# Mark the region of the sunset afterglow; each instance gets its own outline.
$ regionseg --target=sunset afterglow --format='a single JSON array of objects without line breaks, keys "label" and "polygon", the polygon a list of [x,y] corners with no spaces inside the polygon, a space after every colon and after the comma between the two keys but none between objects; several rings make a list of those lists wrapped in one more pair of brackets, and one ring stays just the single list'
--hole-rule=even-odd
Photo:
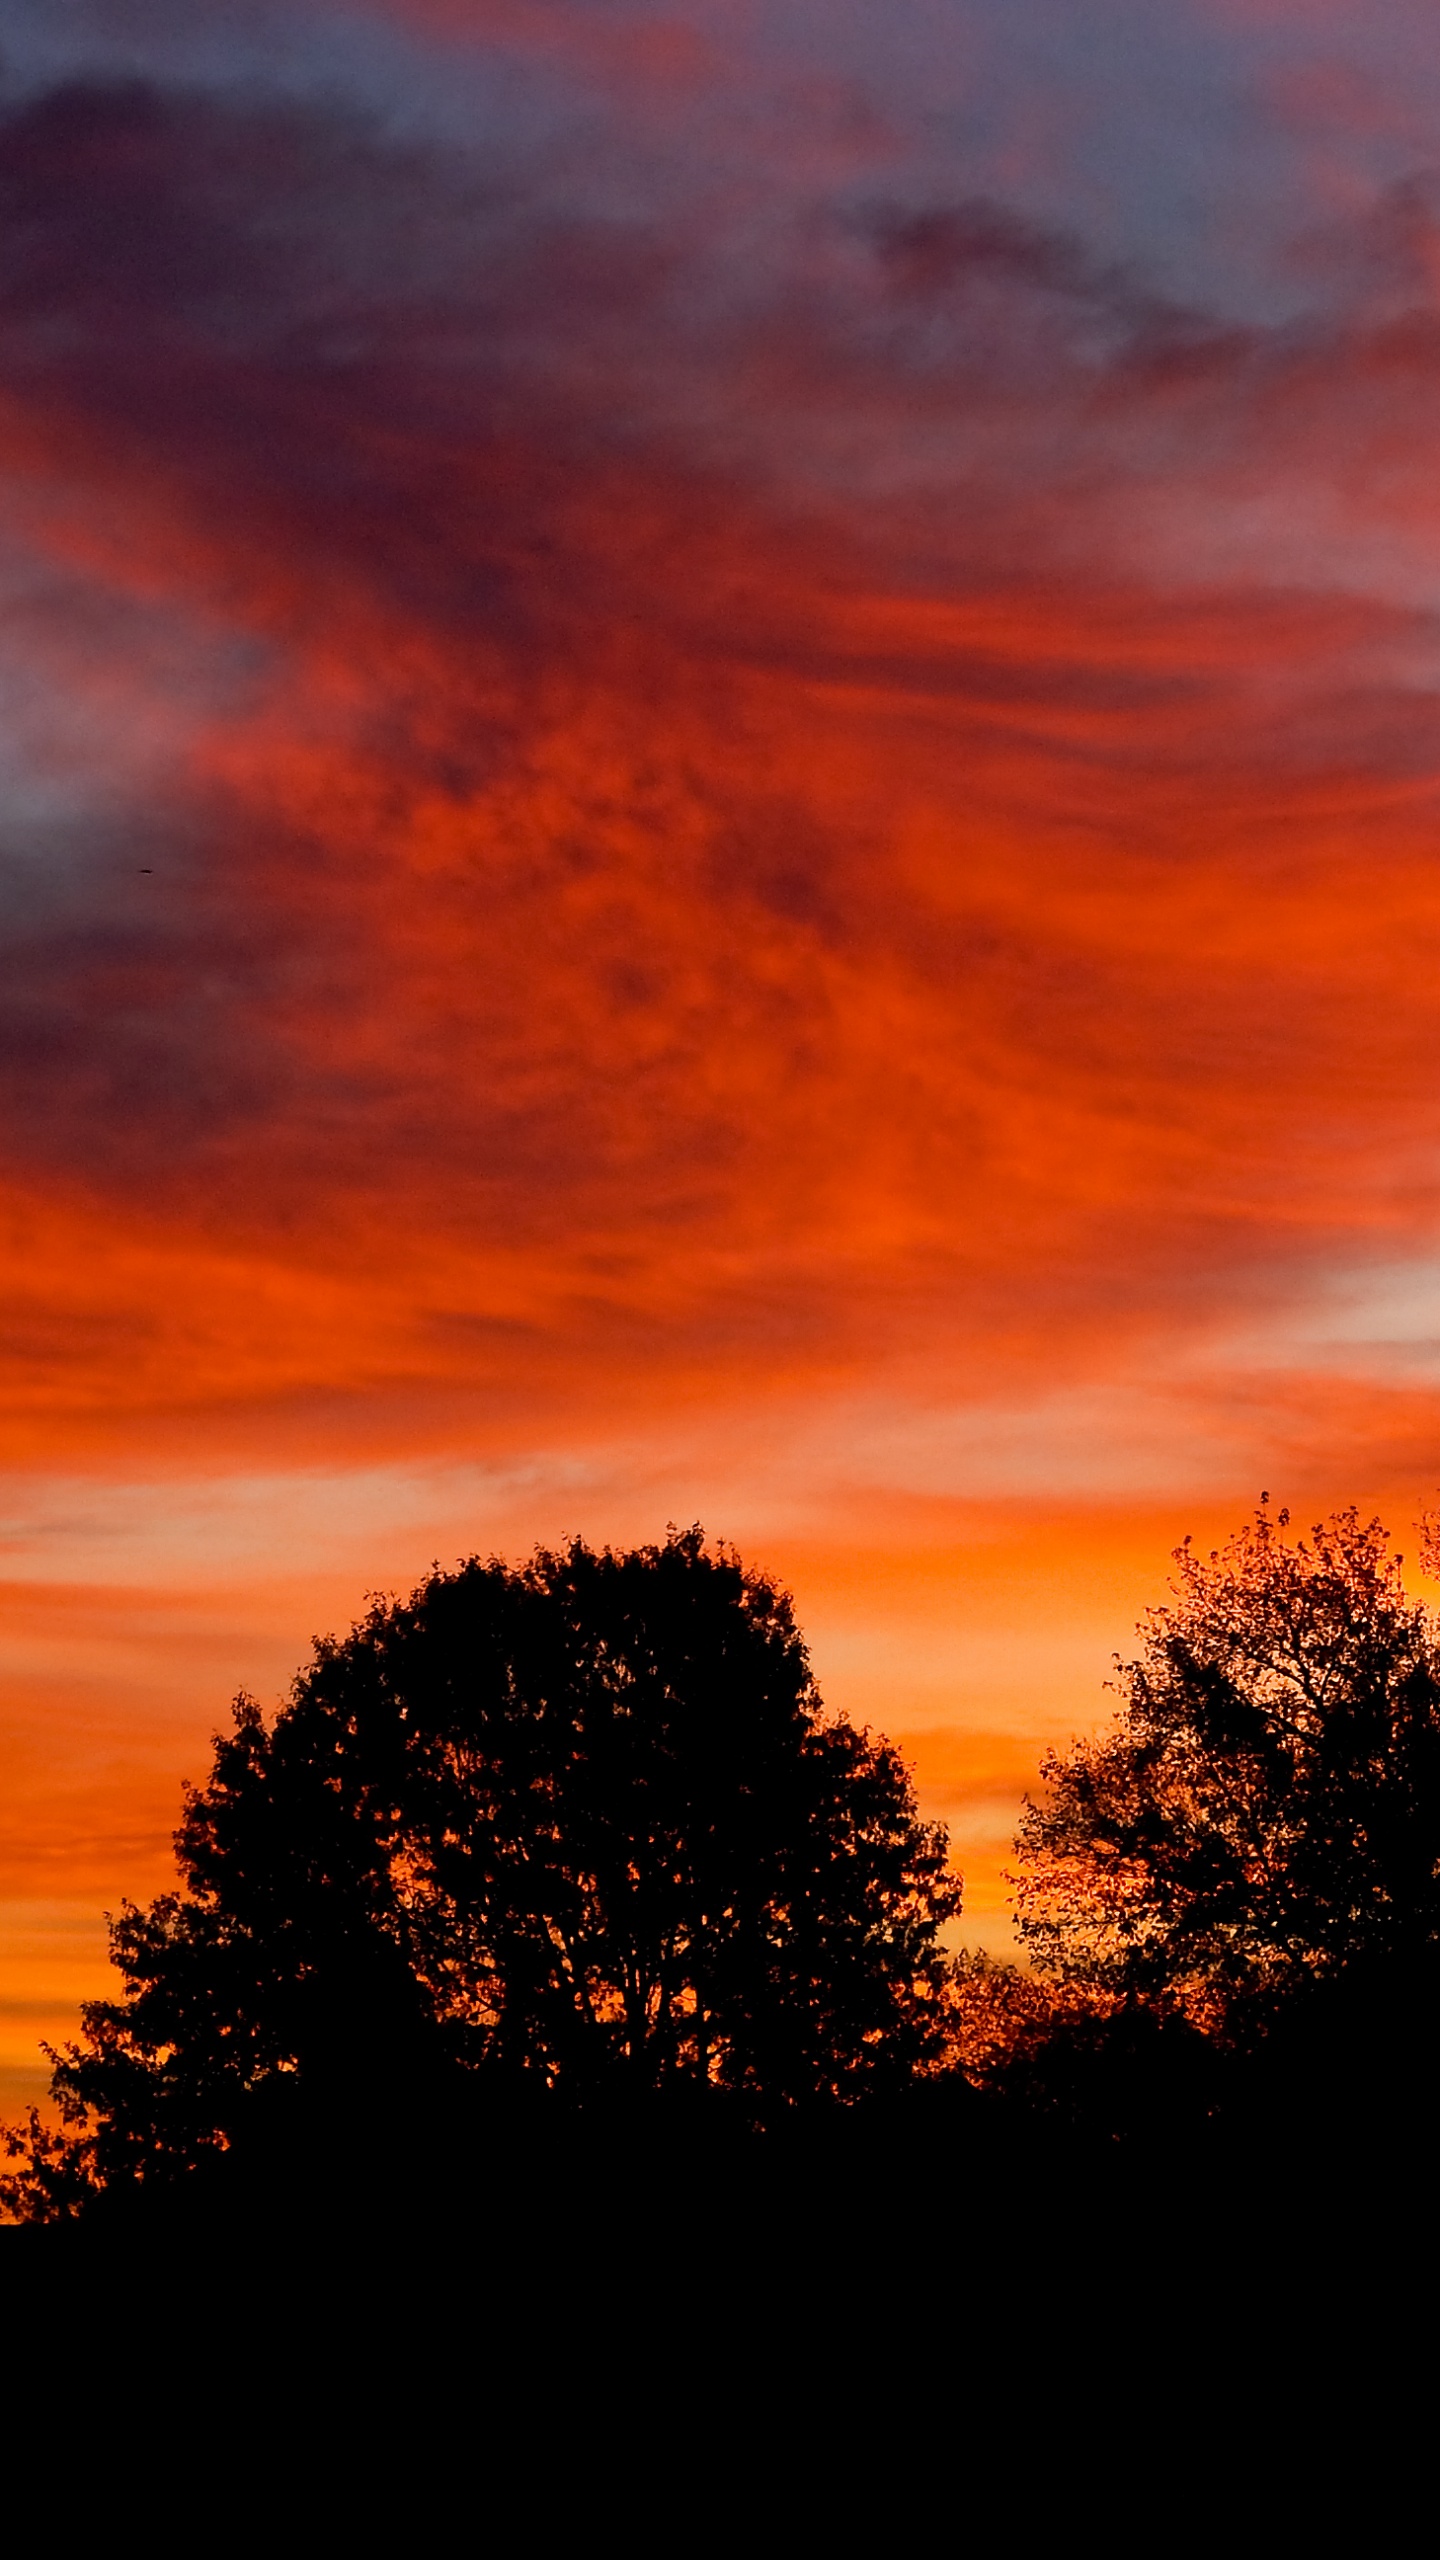
[{"label": "sunset afterglow", "polygon": [[752,0],[259,1],[4,0],[0,342],[3,855],[4,1613],[0,2115],[44,2089],[40,2047],[105,1980],[103,1912],[166,1885],[178,1799],[239,1687],[276,1702],[315,1634],[461,1553],[647,1538],[696,1519],[790,1584],[825,1698],[900,1738],[967,1874],[965,1936],[1007,1944],[1005,1849],[1040,1750],[1105,1713],[1104,1681],[1182,1536],[1226,1530],[1269,1488],[1299,1516],[1354,1500],[1409,1531],[1440,1475],[1440,60],[1433,10],[1291,0]]}]

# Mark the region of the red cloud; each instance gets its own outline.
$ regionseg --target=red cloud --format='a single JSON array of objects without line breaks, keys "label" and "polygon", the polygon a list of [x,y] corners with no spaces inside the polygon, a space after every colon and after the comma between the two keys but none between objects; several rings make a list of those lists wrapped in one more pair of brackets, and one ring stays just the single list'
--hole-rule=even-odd
[{"label": "red cloud", "polygon": [[[1437,1207],[1435,427],[1440,364],[1431,196],[1409,183],[1312,245],[1303,302],[1240,317],[1183,303],[1130,263],[977,188],[847,182],[805,206],[759,152],[753,200],[667,176],[638,207],[607,162],[402,141],[359,111],[242,91],[89,80],[12,102],[0,131],[9,279],[0,306],[0,450],[9,579],[25,636],[0,1017],[0,1202],[12,1251],[2,1406],[11,1455],[28,1466],[418,1457],[712,1436],[764,1479],[787,1414],[876,1402],[1044,1440],[1149,1395],[1182,1484],[1219,1439],[1382,1483],[1421,1466],[1435,1407],[1426,1373],[1350,1373],[1284,1332],[1317,1269],[1420,1254]],[[953,1547],[876,1460],[851,1494],[878,1549],[974,1576],[973,1521]],[[1018,1744],[975,1690],[976,1756],[925,1746],[936,1794],[1013,1790]],[[622,21],[624,64],[683,86],[702,58]],[[799,1556],[817,1597],[857,1572],[853,1529]],[[1063,1584],[1072,1522],[1047,1532],[1046,1588]],[[1235,1338],[1268,1325],[1279,1385]],[[649,1455],[625,1479],[668,1501]],[[1147,1575],[1170,1526],[1146,1519]],[[849,1460],[827,1441],[828,1501]]]}]

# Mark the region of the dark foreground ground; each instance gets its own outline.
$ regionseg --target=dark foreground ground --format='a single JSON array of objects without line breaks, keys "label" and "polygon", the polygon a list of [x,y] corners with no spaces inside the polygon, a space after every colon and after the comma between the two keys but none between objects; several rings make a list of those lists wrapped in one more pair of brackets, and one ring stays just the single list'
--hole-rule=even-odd
[{"label": "dark foreground ground", "polygon": [[283,2304],[313,2285],[316,2317],[348,2297],[439,2306],[543,2334],[553,2314],[555,2353],[579,2323],[595,2342],[622,2318],[655,2337],[709,2338],[726,2321],[746,2328],[756,2356],[793,2331],[796,2351],[839,2338],[858,2316],[899,2351],[929,2321],[958,2318],[976,2336],[993,2320],[1070,2333],[1124,2302],[1140,2331],[1181,2318],[1230,2325],[1232,2353],[1243,2358],[1272,2309],[1314,2293],[1428,2277],[1440,2243],[1440,2139],[1429,2107],[1272,2106],[1215,2123],[1176,2118],[1116,2133],[1059,2122],[963,2089],[929,2088],[889,2105],[802,2115],[767,2133],[665,2110],[503,2118],[491,2110],[453,2122],[288,2120],[249,2151],[170,2189],[114,2197],[74,2224],[0,2229],[0,2281],[6,2311],[38,2316],[74,2291],[156,2277],[184,2321],[206,2324],[221,2284]]},{"label": "dark foreground ground", "polygon": [[460,2544],[465,2550],[842,2548],[1100,2541],[1108,2549],[1413,2540],[1406,2503],[1434,2443],[1437,2162],[1430,2121],[1356,2111],[1099,2138],[944,2090],[751,2138],[716,2124],[642,2116],[432,2128],[401,2119],[358,2139],[313,2125],[232,2174],[67,2227],[0,2231],[0,2284],[13,2476],[40,2483],[37,2531],[48,2549],[139,2535],[147,2549],[228,2550],[231,2542]]}]

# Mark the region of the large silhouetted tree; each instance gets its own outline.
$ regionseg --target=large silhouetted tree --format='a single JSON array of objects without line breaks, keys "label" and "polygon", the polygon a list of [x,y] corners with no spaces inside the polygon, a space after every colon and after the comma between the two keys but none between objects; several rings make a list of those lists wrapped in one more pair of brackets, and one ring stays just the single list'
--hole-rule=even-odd
[{"label": "large silhouetted tree", "polygon": [[1173,1597],[1142,1625],[1142,1654],[1120,1671],[1121,1710],[1109,1731],[1046,1759],[1044,1799],[1028,1808],[1019,1839],[1018,1923],[1040,1973],[1104,2006],[1140,2003],[1212,2030],[1273,2014],[1296,1995],[1351,1974],[1394,1982],[1428,1968],[1440,1943],[1440,1647],[1432,1614],[1407,1596],[1382,1526],[1347,1509],[1299,1541],[1263,1505],[1252,1523],[1208,1558],[1182,1547]]},{"label": "large silhouetted tree", "polygon": [[632,1552],[595,1552],[579,1541],[517,1570],[475,1560],[431,1578],[406,1602],[378,1601],[347,1638],[321,1642],[273,1724],[242,1699],[205,1785],[189,1794],[176,1844],[184,1889],[123,1913],[111,1930],[122,1995],[86,2006],[83,2040],[56,2058],[55,2091],[72,2124],[72,2151],[34,2156],[59,2205],[75,2193],[75,2155],[101,2185],[174,2176],[302,2098],[337,2118],[398,2081],[420,2102],[461,2085],[484,2098],[537,2092],[552,2109],[679,2092],[727,2094],[733,2110],[760,2121],[807,2099],[847,2100],[906,2078],[938,2051],[944,1963],[936,1933],[959,1904],[942,1830],[922,1824],[895,1750],[823,1711],[786,1595],[694,1530]]}]

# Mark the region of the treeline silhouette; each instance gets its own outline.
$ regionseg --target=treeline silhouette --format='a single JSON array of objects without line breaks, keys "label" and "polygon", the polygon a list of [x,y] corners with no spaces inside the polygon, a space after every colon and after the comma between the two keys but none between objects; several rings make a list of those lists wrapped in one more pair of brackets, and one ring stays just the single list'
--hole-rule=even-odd
[{"label": "treeline silhouette", "polygon": [[493,2217],[501,2196],[594,2226],[627,2205],[688,2213],[723,2180],[829,2178],[836,2194],[880,2160],[977,2165],[993,2180],[1060,2162],[1124,2163],[1127,2176],[1373,2142],[1392,2160],[1431,2137],[1440,1922],[1440,1626],[1405,1590],[1383,1528],[1345,1510],[1301,1540],[1263,1503],[1253,1521],[1208,1558],[1182,1547],[1170,1599],[1146,1619],[1108,1731],[1048,1757],[1016,1843],[1016,1906],[1026,1965],[945,1952],[961,1889],[893,1747],[823,1709],[787,1595],[696,1528],[626,1553],[573,1544],[515,1569],[473,1559],[319,1644],[273,1723],[243,1697],[176,1834],[181,1888],[111,1923],[119,1995],[86,2004],[80,2040],[52,2055],[57,2121],[11,2130],[6,2198],[12,2219],[96,2228],[195,2214],[239,2221],[317,2211]]}]

